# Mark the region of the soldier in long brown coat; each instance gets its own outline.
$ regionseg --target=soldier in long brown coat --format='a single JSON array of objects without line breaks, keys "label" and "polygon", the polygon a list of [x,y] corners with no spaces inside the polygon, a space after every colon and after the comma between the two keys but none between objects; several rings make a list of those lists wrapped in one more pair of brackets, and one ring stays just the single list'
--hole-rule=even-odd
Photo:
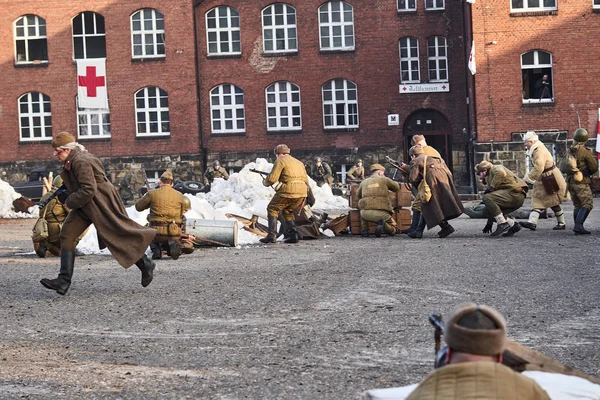
[{"label": "soldier in long brown coat", "polygon": [[280,181],[274,196],[267,207],[268,221],[268,227],[269,231],[267,237],[259,239],[263,243],[275,243],[277,235],[277,219],[280,212],[282,213],[286,226],[284,230],[288,238],[283,241],[286,243],[298,243],[298,233],[294,221],[294,211],[306,200],[308,189],[308,177],[303,163],[290,155],[290,150],[288,146],[284,144],[279,144],[274,150],[276,160],[270,173],[263,181],[263,186],[270,186]]},{"label": "soldier in long brown coat", "polygon": [[399,189],[399,184],[391,179],[384,176],[385,167],[377,163],[370,166],[371,176],[361,182],[357,194],[361,220],[361,236],[368,237],[369,235],[368,222],[376,222],[377,226],[375,230],[376,237],[380,237],[383,232],[391,236],[396,233],[396,223],[392,217],[393,210],[389,200],[389,191],[397,192]]},{"label": "soldier in long brown coat", "polygon": [[76,142],[74,137],[66,132],[61,132],[54,137],[52,144],[56,158],[65,165],[60,175],[69,193],[59,199],[70,211],[63,225],[60,236],[61,248],[61,263],[59,275],[56,279],[42,279],[40,283],[49,289],[55,290],[63,296],[69,288],[73,272],[75,253],[75,241],[93,223],[96,228],[100,249],[108,248],[119,264],[125,268],[135,264],[142,272],[142,286],[146,287],[152,282],[155,263],[145,255],[145,251],[157,233],[154,229],[141,226],[129,218],[116,189],[106,177],[102,163],[98,158],[87,152],[83,146]]},{"label": "soldier in long brown coat", "polygon": [[183,194],[173,188],[173,175],[170,171],[166,171],[160,176],[159,188],[150,190],[140,199],[136,202],[135,207],[138,212],[150,208],[150,212],[147,218],[149,222],[149,226],[157,230],[157,234],[150,246],[153,253],[152,259],[160,259],[162,256],[162,245],[168,245],[168,252],[173,260],[177,260],[181,253],[180,239],[182,231],[181,228],[182,216],[184,212],[184,198]]}]

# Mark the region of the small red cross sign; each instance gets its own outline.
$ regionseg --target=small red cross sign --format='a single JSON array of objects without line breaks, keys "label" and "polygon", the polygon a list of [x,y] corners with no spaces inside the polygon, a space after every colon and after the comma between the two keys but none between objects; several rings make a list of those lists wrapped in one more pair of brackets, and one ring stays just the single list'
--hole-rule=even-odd
[{"label": "small red cross sign", "polygon": [[105,77],[96,75],[96,66],[86,66],[86,75],[84,76],[78,75],[78,85],[82,86],[87,88],[87,97],[97,97],[97,88],[105,85]]}]

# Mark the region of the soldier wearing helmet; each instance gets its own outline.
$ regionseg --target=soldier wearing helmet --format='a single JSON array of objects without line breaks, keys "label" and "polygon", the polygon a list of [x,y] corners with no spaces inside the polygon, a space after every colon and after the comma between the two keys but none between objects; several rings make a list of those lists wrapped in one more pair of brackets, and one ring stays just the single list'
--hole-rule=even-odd
[{"label": "soldier wearing helmet", "polygon": [[212,167],[206,169],[204,176],[204,184],[207,188],[207,192],[209,189],[211,184],[213,183],[214,179],[220,178],[225,180],[229,180],[229,175],[224,167],[221,166],[219,160],[214,160],[212,166]]},{"label": "soldier wearing helmet", "polygon": [[135,207],[137,211],[142,211],[149,208],[150,212],[147,218],[149,222],[149,226],[156,229],[157,233],[150,246],[152,253],[152,259],[158,259],[162,258],[162,244],[168,246],[168,253],[174,261],[180,256],[181,252],[180,237],[182,232],[181,227],[185,196],[173,188],[173,174],[169,171],[165,171],[161,176],[159,182],[159,187],[149,191],[140,199],[136,202]]},{"label": "soldier wearing helmet", "polygon": [[281,184],[277,186],[276,192],[267,207],[268,221],[268,234],[265,238],[261,238],[259,242],[266,243],[275,243],[277,235],[277,219],[280,212],[284,220],[285,243],[297,243],[299,239],[297,229],[294,220],[294,211],[299,208],[306,199],[308,191],[308,177],[303,163],[290,155],[290,150],[288,146],[283,143],[275,147],[274,151],[276,158],[270,173],[263,181],[263,186],[270,186],[278,182]]},{"label": "soldier wearing helmet", "polygon": [[352,168],[348,171],[347,176],[347,180],[359,180],[361,181],[365,179],[365,170],[363,166],[363,160],[359,158]]},{"label": "soldier wearing helmet", "polygon": [[598,171],[598,162],[592,151],[584,146],[588,139],[588,133],[586,129],[578,128],[573,135],[573,144],[568,150],[570,157],[577,166],[567,173],[567,179],[568,189],[572,199],[574,207],[573,216],[575,225],[573,231],[577,234],[590,234],[590,231],[586,230],[583,225],[593,207],[593,197],[591,189],[591,176]]},{"label": "soldier wearing helmet", "polygon": [[317,184],[320,187],[327,183],[331,187],[333,184],[334,179],[331,167],[319,157],[315,158],[315,163],[311,165],[310,169],[310,173],[311,177]]}]

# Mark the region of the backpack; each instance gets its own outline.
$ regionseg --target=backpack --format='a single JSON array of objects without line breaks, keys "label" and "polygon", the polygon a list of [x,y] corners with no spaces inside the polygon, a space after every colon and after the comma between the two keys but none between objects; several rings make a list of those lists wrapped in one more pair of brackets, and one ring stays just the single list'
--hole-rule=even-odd
[{"label": "backpack", "polygon": [[567,151],[566,155],[559,163],[558,167],[560,171],[568,177],[573,176],[576,182],[580,182],[583,180],[583,176],[577,167],[577,158],[573,155],[571,151]]}]

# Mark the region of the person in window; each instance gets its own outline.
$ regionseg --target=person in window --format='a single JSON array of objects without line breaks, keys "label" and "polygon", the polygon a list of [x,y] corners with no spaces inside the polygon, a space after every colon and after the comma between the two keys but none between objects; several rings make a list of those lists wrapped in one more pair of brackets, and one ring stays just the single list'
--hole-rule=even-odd
[{"label": "person in window", "polygon": [[537,81],[535,85],[535,94],[536,92],[535,98],[540,99],[548,99],[552,98],[551,91],[551,86],[549,80],[549,76],[545,73],[542,78]]}]

